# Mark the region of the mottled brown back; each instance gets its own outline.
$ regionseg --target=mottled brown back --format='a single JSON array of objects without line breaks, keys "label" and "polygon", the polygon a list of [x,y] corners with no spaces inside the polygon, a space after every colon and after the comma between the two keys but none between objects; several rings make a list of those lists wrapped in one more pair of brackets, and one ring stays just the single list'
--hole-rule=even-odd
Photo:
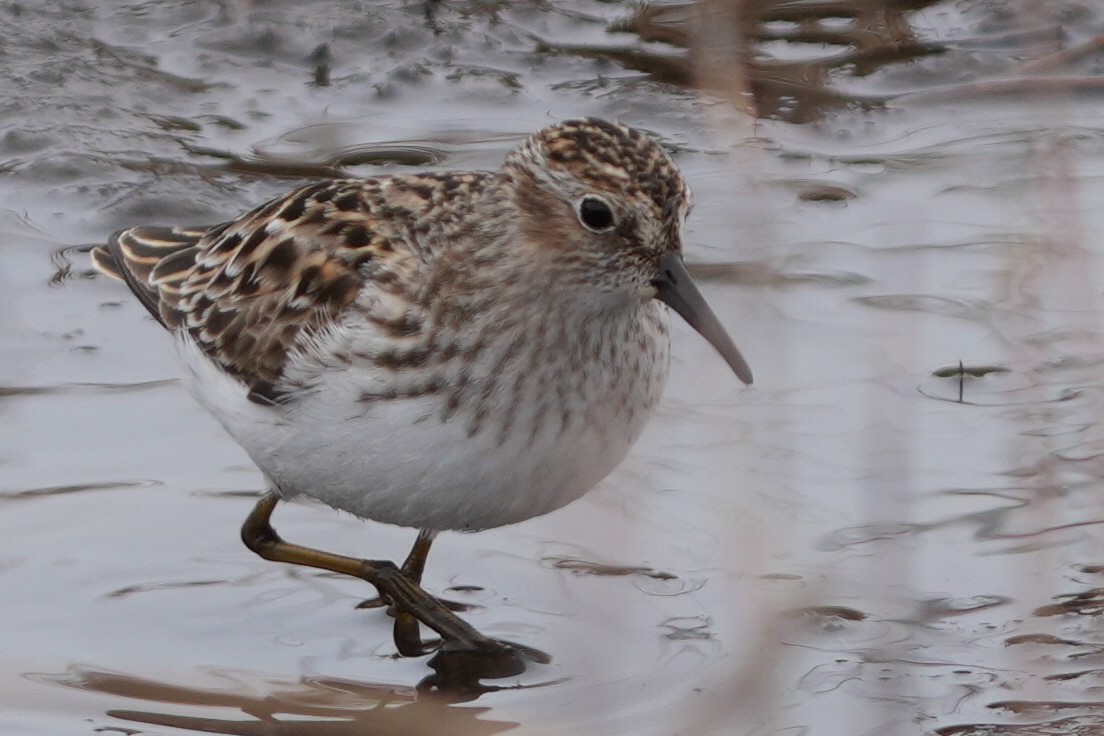
[{"label": "mottled brown back", "polygon": [[118,233],[92,254],[98,268],[124,280],[152,314],[170,331],[185,330],[205,353],[248,386],[253,399],[278,401],[275,389],[291,350],[337,321],[342,310],[354,301],[368,274],[382,290],[402,272],[417,267],[418,222],[440,188],[437,176],[361,180],[341,180],[310,185],[264,205],[233,222],[207,228],[137,227]]}]

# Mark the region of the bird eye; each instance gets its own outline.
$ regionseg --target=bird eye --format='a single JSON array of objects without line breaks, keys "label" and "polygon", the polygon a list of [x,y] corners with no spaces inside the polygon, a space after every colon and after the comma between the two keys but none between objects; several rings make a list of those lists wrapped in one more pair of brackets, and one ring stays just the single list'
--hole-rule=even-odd
[{"label": "bird eye", "polygon": [[586,196],[578,203],[578,215],[581,222],[586,228],[594,232],[605,232],[613,228],[615,224],[614,214],[609,204],[602,199],[594,196]]}]

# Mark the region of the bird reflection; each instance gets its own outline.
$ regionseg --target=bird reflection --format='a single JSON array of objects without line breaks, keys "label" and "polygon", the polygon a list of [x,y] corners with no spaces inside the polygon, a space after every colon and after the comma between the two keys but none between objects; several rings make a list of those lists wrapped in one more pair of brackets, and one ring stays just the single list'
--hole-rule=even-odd
[{"label": "bird reflection", "polygon": [[[253,672],[222,670],[208,670],[223,686],[206,688],[180,685],[77,665],[61,675],[36,675],[37,680],[117,697],[131,698],[168,707],[140,709],[111,708],[104,713],[110,717],[136,723],[233,736],[349,736],[356,734],[419,736],[445,733],[461,736],[490,736],[518,727],[518,722],[484,718],[489,708],[452,706],[473,700],[484,693],[508,688],[481,686],[472,671],[466,677],[447,660],[437,665],[437,671],[414,687],[384,683],[371,683],[326,676],[303,676],[298,679],[284,679]],[[220,713],[190,714],[179,713],[178,705],[193,708],[218,708]]]}]

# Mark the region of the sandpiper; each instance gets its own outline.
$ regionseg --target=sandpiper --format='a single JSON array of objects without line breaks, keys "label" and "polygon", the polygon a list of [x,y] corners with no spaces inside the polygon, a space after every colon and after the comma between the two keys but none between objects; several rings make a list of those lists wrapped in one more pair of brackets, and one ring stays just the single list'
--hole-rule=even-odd
[{"label": "sandpiper", "polygon": [[[517,522],[555,510],[587,493],[623,459],[661,397],[669,367],[668,305],[710,342],[742,381],[752,383],[750,369],[689,277],[682,258],[682,227],[691,203],[689,188],[668,153],[648,135],[623,125],[592,118],[555,124],[528,137],[496,171],[426,173],[311,183],[229,222],[209,227],[136,227],[117,233],[91,253],[98,269],[123,280],[154,317],[176,338],[190,390],[261,468],[269,487],[241,529],[244,543],[264,558],[345,573],[371,582],[395,615],[394,641],[401,655],[419,655],[431,648],[420,637],[419,622],[437,631],[451,648],[495,655],[517,651],[515,646],[485,637],[419,587],[433,535],[443,530],[473,531]],[[278,500],[302,495],[368,519],[420,529],[416,543],[403,565],[341,556],[284,542],[269,521]]]}]

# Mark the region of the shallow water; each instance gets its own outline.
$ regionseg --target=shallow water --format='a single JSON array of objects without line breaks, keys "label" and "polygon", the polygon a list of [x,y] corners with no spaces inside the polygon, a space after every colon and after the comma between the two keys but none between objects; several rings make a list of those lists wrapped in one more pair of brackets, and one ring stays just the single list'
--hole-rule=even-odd
[{"label": "shallow water", "polygon": [[[74,3],[0,6],[5,75],[0,76],[0,528],[1,732],[7,734],[166,733],[917,734],[1094,734],[1104,731],[1104,543],[1102,392],[1104,137],[1098,43],[1104,19],[1094,3],[936,3],[879,15],[861,2],[804,6],[824,22],[810,26],[764,4],[747,48],[721,1],[659,15],[667,31],[606,32],[634,15],[630,3],[246,3]],[[91,275],[79,246],[135,222],[217,222],[313,176],[496,166],[512,144],[549,121],[584,114],[616,118],[654,131],[672,147],[697,196],[686,246],[704,290],[756,370],[757,386],[744,390],[700,338],[680,324],[667,400],[628,460],[586,499],[544,518],[474,535],[442,534],[430,559],[426,587],[480,606],[464,616],[486,633],[543,649],[555,659],[464,703],[417,690],[429,672],[425,659],[394,659],[386,616],[353,607],[373,591],[361,582],[264,562],[240,546],[238,529],[262,482],[246,457],[182,390],[169,340],[119,285]],[[287,538],[361,556],[402,557],[414,534],[299,503],[278,509],[275,523]],[[846,63],[809,28],[850,29],[871,64]],[[689,54],[674,42],[697,11],[714,13]]]}]

